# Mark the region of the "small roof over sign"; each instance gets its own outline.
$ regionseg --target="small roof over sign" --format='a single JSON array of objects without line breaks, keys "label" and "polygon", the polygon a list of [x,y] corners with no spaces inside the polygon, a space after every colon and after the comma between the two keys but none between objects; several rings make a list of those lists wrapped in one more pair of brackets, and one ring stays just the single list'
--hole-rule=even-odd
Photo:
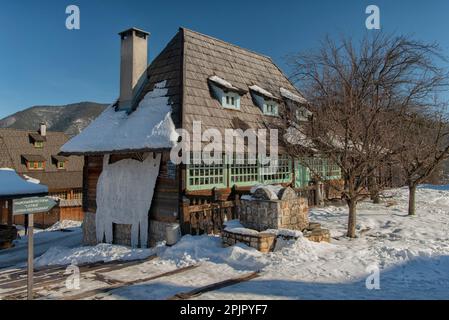
[{"label": "small roof over sign", "polygon": [[48,194],[48,187],[44,185],[31,182],[24,179],[16,173],[13,169],[7,168],[0,168],[0,198],[15,198],[19,196],[39,195]]}]

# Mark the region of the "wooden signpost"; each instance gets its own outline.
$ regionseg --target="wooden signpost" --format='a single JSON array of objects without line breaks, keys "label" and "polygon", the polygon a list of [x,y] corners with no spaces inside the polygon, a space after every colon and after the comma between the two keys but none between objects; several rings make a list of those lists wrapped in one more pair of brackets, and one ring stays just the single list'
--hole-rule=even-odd
[{"label": "wooden signpost", "polygon": [[28,300],[33,300],[33,280],[34,258],[34,240],[33,236],[34,232],[34,214],[37,213],[47,212],[51,210],[57,203],[57,202],[50,198],[46,197],[32,197],[30,198],[25,198],[17,199],[13,200],[13,215],[28,215],[28,265],[27,263],[28,270],[28,274],[27,278],[28,282],[27,291],[27,296]]}]

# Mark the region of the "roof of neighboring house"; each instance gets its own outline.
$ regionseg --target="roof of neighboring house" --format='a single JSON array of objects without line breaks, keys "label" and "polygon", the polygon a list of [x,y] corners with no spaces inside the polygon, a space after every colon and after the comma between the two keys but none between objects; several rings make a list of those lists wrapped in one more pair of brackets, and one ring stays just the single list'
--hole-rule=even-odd
[{"label": "roof of neighboring house", "polygon": [[[261,129],[269,127],[273,124],[278,128],[281,122],[280,118],[264,115],[253,99],[252,94],[260,94],[264,92],[269,92],[273,98],[282,99],[281,88],[286,89],[295,95],[302,96],[299,92],[269,57],[251,51],[212,37],[181,27],[178,32],[156,58],[152,61],[147,70],[147,81],[135,98],[134,108],[138,108],[139,104],[146,94],[154,90],[155,85],[164,81],[172,111],[172,119],[177,128],[181,127],[192,133],[193,121],[202,121],[202,131],[211,128],[216,128],[224,135],[225,129]],[[212,93],[210,86],[211,82],[230,88],[235,88],[242,96],[240,103],[240,110],[224,109]],[[66,154],[82,154],[87,152],[72,150]],[[259,90],[250,90],[250,86]],[[100,153],[106,153],[103,149]]]},{"label": "roof of neighboring house", "polygon": [[30,154],[32,155],[26,155],[22,154],[22,156],[26,161],[33,162],[44,162],[48,160],[42,155],[36,155]]},{"label": "roof of neighboring house", "polygon": [[48,187],[42,184],[37,184],[26,180],[15,172],[13,169],[7,168],[0,168],[0,198],[11,197],[26,195],[39,195],[48,193]]},{"label": "roof of neighboring house", "polygon": [[[13,168],[17,173],[31,177],[40,180],[42,184],[47,185],[50,191],[63,189],[82,188],[82,173],[84,161],[82,157],[71,156],[67,158],[64,170],[58,169],[57,165],[52,158],[58,157],[60,147],[69,140],[68,136],[62,132],[47,131],[42,148],[36,148],[32,142],[36,140],[32,137],[40,134],[36,131],[0,128],[0,167],[4,167]],[[26,165],[26,161],[45,161],[46,165],[44,171],[37,171],[29,170]]]}]

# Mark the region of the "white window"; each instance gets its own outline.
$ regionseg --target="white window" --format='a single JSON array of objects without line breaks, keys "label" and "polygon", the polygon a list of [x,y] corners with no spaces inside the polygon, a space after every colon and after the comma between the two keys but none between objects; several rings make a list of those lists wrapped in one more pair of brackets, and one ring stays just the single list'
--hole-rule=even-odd
[{"label": "white window", "polygon": [[223,95],[221,101],[222,106],[226,108],[235,109],[239,110],[240,108],[240,97],[237,93],[233,92],[223,92]]},{"label": "white window", "polygon": [[214,76],[209,78],[209,82],[211,86],[213,93],[215,97],[220,103],[222,107],[231,109],[240,110],[240,102],[241,96],[247,92],[242,89],[237,88],[227,81],[216,76]]},{"label": "white window", "polygon": [[278,116],[278,104],[273,101],[266,101],[263,106],[263,112],[264,114],[274,116]]}]

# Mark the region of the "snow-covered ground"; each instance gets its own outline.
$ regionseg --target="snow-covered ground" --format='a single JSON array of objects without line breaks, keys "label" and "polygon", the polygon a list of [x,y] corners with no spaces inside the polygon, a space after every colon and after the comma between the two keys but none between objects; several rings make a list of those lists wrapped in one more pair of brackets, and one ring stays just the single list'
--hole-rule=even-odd
[{"label": "snow-covered ground", "polygon": [[[58,222],[45,230],[34,228],[34,250],[35,258],[47,252],[51,248],[57,246],[63,246],[67,248],[76,247],[80,246],[82,242],[82,237],[81,222],[77,221],[66,220]],[[27,259],[28,237],[24,235],[24,227],[18,226],[20,238],[14,242],[14,247],[9,249],[0,250],[0,268],[3,268],[17,265],[22,266],[26,264]]]},{"label": "snow-covered ground", "polygon": [[[358,220],[358,238],[351,240],[345,237],[347,218],[347,208],[333,206],[311,210],[310,221],[319,222],[331,231],[332,243],[314,243],[300,237],[296,242],[279,242],[275,252],[263,254],[242,244],[231,247],[223,248],[219,237],[209,236],[184,236],[179,243],[171,247],[161,245],[153,249],[139,250],[104,244],[93,247],[84,247],[68,249],[60,248],[50,250],[35,262],[41,265],[60,263],[68,263],[74,258],[88,261],[144,258],[154,253],[158,253],[158,258],[138,265],[112,272],[107,276],[126,281],[142,278],[194,264],[201,264],[198,268],[182,273],[115,290],[96,297],[106,299],[163,299],[178,293],[233,277],[249,271],[261,271],[259,278],[206,293],[197,298],[204,299],[449,299],[449,187],[421,186],[417,193],[417,216],[407,217],[407,189],[397,189],[386,192],[382,205],[363,202],[359,205]],[[377,266],[380,270],[380,290],[367,290],[365,281]],[[49,299],[77,293],[54,292],[49,294]],[[82,289],[92,288],[94,284],[83,278],[81,284]]]}]

